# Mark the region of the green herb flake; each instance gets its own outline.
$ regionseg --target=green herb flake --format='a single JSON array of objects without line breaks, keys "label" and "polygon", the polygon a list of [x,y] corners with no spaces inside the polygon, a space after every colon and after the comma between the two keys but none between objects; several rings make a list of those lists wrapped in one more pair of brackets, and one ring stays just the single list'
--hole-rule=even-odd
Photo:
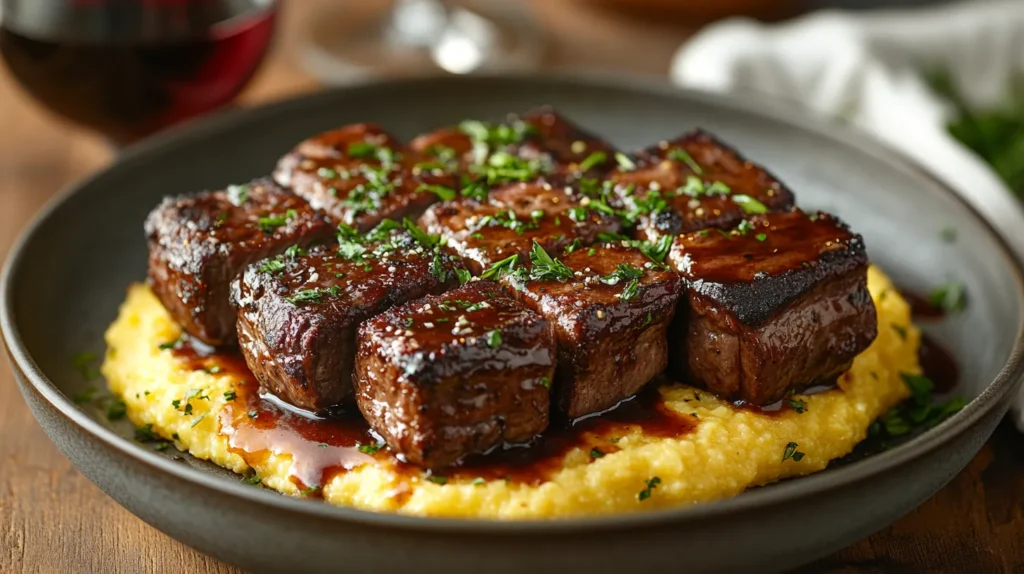
[{"label": "green herb flake", "polygon": [[595,167],[603,163],[607,160],[607,154],[602,151],[595,151],[582,161],[579,163],[578,168],[580,172],[586,172]]},{"label": "green herb flake", "polygon": [[542,376],[540,380],[540,385],[546,389],[550,389],[551,385],[550,377],[546,376]]},{"label": "green herb flake", "polygon": [[378,148],[379,147],[372,143],[363,141],[361,142],[353,142],[348,145],[347,152],[350,157],[359,158],[364,158],[374,156],[377,152]]},{"label": "green herb flake", "polygon": [[316,173],[317,173],[318,177],[325,179],[334,179],[338,178],[338,172],[334,169],[327,167],[319,167]]},{"label": "green herb flake", "polygon": [[475,477],[471,483],[474,486],[482,486],[486,484],[486,480],[484,478],[480,477]]},{"label": "green herb flake", "polygon": [[190,428],[193,428],[199,424],[205,418],[206,414],[207,413],[204,413],[193,422],[190,426]]},{"label": "green herb flake", "polygon": [[161,350],[171,350],[177,348],[183,340],[184,335],[180,335],[172,341],[166,342],[159,345],[158,348]]},{"label": "green herb flake", "polygon": [[940,230],[940,237],[944,242],[949,243],[954,243],[957,238],[957,230],[953,227],[948,226],[944,227]]},{"label": "green herb flake", "polygon": [[448,187],[441,185],[422,183],[416,190],[417,193],[427,191],[436,194],[441,201],[451,201],[456,197],[457,193],[456,191]]},{"label": "green herb flake", "polygon": [[249,418],[252,419],[258,418],[259,414],[258,411],[252,410],[247,413]]},{"label": "green herb flake", "polygon": [[755,239],[760,242],[764,242],[767,238],[767,234],[764,233],[760,233],[755,235]]},{"label": "green herb flake", "polygon": [[248,201],[250,191],[248,185],[229,185],[226,189],[227,196],[230,203],[235,206],[241,206]]},{"label": "green herb flake", "polygon": [[596,459],[604,457],[606,453],[595,447],[590,451],[590,457]]},{"label": "green herb flake", "polygon": [[140,427],[137,427],[134,432],[134,437],[137,442],[152,442],[160,439],[160,436],[153,431],[153,424],[150,423]]},{"label": "green herb flake", "polygon": [[630,158],[626,155],[620,152],[616,152],[614,156],[617,163],[622,171],[634,171],[637,167],[636,163]]},{"label": "green herb flake", "polygon": [[74,395],[72,399],[75,404],[82,404],[90,402],[94,399],[97,392],[96,388],[92,386],[88,386],[80,392]]},{"label": "green herb flake", "polygon": [[787,399],[786,404],[790,406],[793,410],[799,414],[801,414],[805,412],[807,408],[807,404],[804,400],[796,399]]},{"label": "green herb flake", "polygon": [[234,390],[230,390],[223,393],[224,399],[227,401],[233,401],[237,398],[237,394]]},{"label": "green herb flake", "polygon": [[804,456],[804,452],[797,451],[798,443],[794,442],[789,442],[786,446],[784,450],[782,461],[785,461],[791,459],[796,462],[799,462]]},{"label": "green herb flake", "polygon": [[304,497],[308,497],[320,491],[322,487],[318,485],[316,486],[310,487],[301,491],[300,490],[300,495]]},{"label": "green herb flake", "polygon": [[494,349],[498,348],[502,342],[502,338],[499,330],[494,330],[487,333],[486,336],[487,345],[491,348]]},{"label": "green herb flake", "polygon": [[261,479],[256,473],[247,476],[243,476],[241,480],[244,484],[253,485],[258,485],[261,483]]},{"label": "green herb flake", "polygon": [[535,239],[530,254],[530,258],[533,265],[529,272],[530,278],[534,280],[549,280],[564,281],[573,278],[573,271],[556,258],[551,257]]},{"label": "green herb flake", "polygon": [[107,408],[107,412],[106,413],[108,420],[113,421],[122,419],[126,416],[127,408],[125,402],[119,398],[116,398],[111,401]]},{"label": "green herb flake", "polygon": [[934,288],[929,296],[929,303],[950,313],[959,313],[963,311],[966,305],[966,294],[964,284],[956,282],[950,282]]},{"label": "green herb flake", "polygon": [[427,477],[428,481],[439,485],[443,485],[447,484],[448,480],[445,476],[435,475],[431,475]]},{"label": "green herb flake", "polygon": [[731,196],[732,201],[737,204],[748,214],[763,214],[768,212],[767,206],[755,198],[742,194],[741,194]]},{"label": "green herb flake", "polygon": [[361,452],[365,454],[372,455],[377,453],[380,449],[384,447],[384,442],[372,444],[361,444],[357,443],[357,449]]},{"label": "green herb flake", "polygon": [[700,165],[696,162],[688,152],[680,148],[676,148],[669,151],[667,157],[671,160],[681,161],[689,167],[691,171],[698,175],[703,174],[703,170]]},{"label": "green herb flake", "polygon": [[74,368],[84,380],[89,381],[93,380],[98,377],[100,373],[94,364],[97,360],[96,354],[89,352],[82,352],[75,355],[72,359],[72,364]]},{"label": "green herb flake", "polygon": [[655,476],[646,481],[645,488],[638,493],[637,497],[640,502],[644,501],[650,498],[654,489],[663,482],[659,477]]}]

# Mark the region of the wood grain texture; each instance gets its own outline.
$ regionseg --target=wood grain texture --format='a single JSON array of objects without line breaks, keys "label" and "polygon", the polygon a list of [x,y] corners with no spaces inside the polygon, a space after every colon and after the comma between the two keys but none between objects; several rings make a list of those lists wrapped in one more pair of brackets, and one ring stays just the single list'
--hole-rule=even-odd
[{"label": "wood grain texture", "polygon": [[[0,370],[0,573],[127,572],[201,572],[234,573],[238,570],[188,548],[153,529],[114,503],[69,464],[44,435],[19,396],[6,364]],[[800,572],[1024,572],[1024,438],[1005,422],[966,470],[924,505],[892,526]],[[4,71],[0,70],[0,259],[5,257],[18,232],[41,206],[60,189],[107,164],[113,155],[99,138],[56,120],[25,96]],[[600,68],[664,74],[673,50],[689,31],[685,26],[628,23],[617,16],[599,11],[578,12],[566,2],[534,2],[553,39],[546,63],[547,67]],[[241,100],[250,104],[317,89],[317,82],[301,72],[296,60],[304,19],[315,15],[317,2],[288,2],[274,53]]]}]

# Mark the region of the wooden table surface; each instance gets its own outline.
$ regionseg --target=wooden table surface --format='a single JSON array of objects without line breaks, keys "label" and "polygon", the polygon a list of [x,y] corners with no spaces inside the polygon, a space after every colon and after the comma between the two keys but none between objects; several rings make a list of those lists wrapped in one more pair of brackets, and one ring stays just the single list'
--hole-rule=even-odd
[{"label": "wooden table surface", "polygon": [[[8,367],[0,368],[0,572],[62,573],[67,572],[238,572],[235,568],[201,554],[160,533],[118,506],[72,467],[44,435],[19,396]],[[813,572],[1024,572],[1024,439],[1005,421],[964,472],[925,504],[890,527],[804,570]],[[0,72],[0,259],[4,258],[21,227],[56,191],[111,162],[112,152],[96,137],[54,119],[22,93],[4,70]],[[545,64],[549,67],[606,67],[653,74],[664,74],[673,50],[688,34],[687,25],[639,23],[600,12],[572,10],[562,2],[534,2],[553,39]],[[305,21],[315,9],[315,2],[292,2],[286,7],[274,53],[241,99],[248,104],[317,89],[319,82],[303,73],[296,62]]]}]

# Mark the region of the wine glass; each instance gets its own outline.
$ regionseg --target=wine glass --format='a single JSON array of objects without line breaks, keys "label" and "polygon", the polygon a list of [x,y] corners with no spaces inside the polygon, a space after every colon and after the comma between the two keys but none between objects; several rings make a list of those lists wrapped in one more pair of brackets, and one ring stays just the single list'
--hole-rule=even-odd
[{"label": "wine glass", "polygon": [[522,0],[392,0],[388,2],[364,2],[360,0],[341,0],[315,16],[306,35],[304,62],[311,72],[327,81],[344,82],[366,76],[405,76],[438,73],[464,74],[480,71],[502,71],[531,69],[538,65],[543,54],[543,37],[527,3]]},{"label": "wine glass", "polygon": [[23,0],[0,0],[0,53],[12,76],[36,99],[55,113],[104,134],[118,145],[126,145],[163,128],[218,108],[232,101],[251,78],[267,52],[275,24],[277,4],[270,0]]}]

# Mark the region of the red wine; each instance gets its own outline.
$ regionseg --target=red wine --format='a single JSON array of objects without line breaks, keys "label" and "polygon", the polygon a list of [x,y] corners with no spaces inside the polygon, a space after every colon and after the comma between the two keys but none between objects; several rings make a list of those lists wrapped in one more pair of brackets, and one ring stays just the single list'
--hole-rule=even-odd
[{"label": "red wine", "polygon": [[52,5],[48,18],[32,18],[36,14],[26,8],[21,19],[17,10],[5,13],[0,28],[0,52],[11,73],[35,99],[60,115],[101,132],[122,145],[161,129],[229,103],[251,78],[266,53],[275,23],[274,5],[267,2],[174,0],[67,1],[25,0]]}]

